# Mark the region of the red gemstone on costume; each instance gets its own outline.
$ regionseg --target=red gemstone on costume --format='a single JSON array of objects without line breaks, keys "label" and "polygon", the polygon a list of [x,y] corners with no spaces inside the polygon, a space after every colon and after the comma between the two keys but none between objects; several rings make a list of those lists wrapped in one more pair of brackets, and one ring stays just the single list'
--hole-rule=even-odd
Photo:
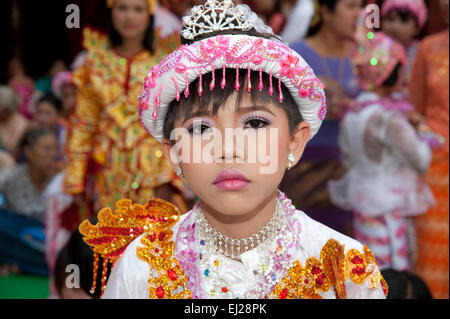
[{"label": "red gemstone on costume", "polygon": [[311,272],[313,275],[316,275],[322,272],[322,271],[319,267],[315,266],[313,266]]},{"label": "red gemstone on costume", "polygon": [[365,273],[365,269],[361,267],[355,267],[354,269],[353,267],[352,273],[359,275],[361,275]]},{"label": "red gemstone on costume", "polygon": [[359,264],[363,263],[363,259],[362,258],[358,256],[354,256],[351,260],[352,263],[355,264]]},{"label": "red gemstone on costume", "polygon": [[160,232],[158,236],[159,241],[163,241],[164,237],[165,237],[165,233],[164,232]]},{"label": "red gemstone on costume", "polygon": [[319,278],[318,278],[315,280],[316,284],[321,285],[323,285],[324,281],[320,276]]},{"label": "red gemstone on costume", "polygon": [[226,287],[222,287],[222,291],[223,293],[227,293],[228,292],[228,288]]},{"label": "red gemstone on costume", "polygon": [[178,275],[176,273],[173,269],[169,269],[167,272],[167,274],[169,278],[169,279],[173,281],[177,279]]},{"label": "red gemstone on costume", "polygon": [[287,297],[288,293],[288,289],[286,288],[282,290],[279,295],[280,299],[285,299]]},{"label": "red gemstone on costume", "polygon": [[158,247],[157,249],[156,247],[154,250],[155,253],[158,253],[159,251]]},{"label": "red gemstone on costume", "polygon": [[157,297],[160,299],[164,298],[164,294],[165,294],[164,290],[162,286],[159,286],[158,289],[157,287],[155,292]]},{"label": "red gemstone on costume", "polygon": [[151,233],[149,238],[151,242],[154,242],[156,238],[156,234],[154,231],[152,234]]}]

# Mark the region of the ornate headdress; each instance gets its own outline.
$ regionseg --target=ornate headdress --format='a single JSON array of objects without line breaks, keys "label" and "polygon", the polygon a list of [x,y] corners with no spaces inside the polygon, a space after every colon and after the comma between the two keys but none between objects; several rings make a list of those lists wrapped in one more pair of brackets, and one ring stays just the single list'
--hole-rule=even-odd
[{"label": "ornate headdress", "polygon": [[57,97],[61,99],[62,93],[61,91],[63,86],[69,84],[73,84],[73,79],[72,72],[68,71],[61,71],[55,76],[53,78],[51,82],[52,90],[53,92]]},{"label": "ornate headdress", "polygon": [[406,53],[402,45],[398,43],[388,36],[380,32],[369,32],[367,36],[358,38],[358,44],[352,53],[352,58],[362,88],[366,90],[370,90],[380,86],[383,82],[387,80],[393,71],[397,64],[406,65],[407,61]]},{"label": "ornate headdress", "polygon": [[423,0],[387,0],[383,2],[381,13],[383,18],[385,16],[392,10],[395,9],[399,9],[408,10],[416,16],[418,25],[421,30],[426,23],[428,12],[427,8]]},{"label": "ornate headdress", "polygon": [[[149,14],[152,15],[154,14],[157,6],[158,0],[146,0],[147,3],[149,8]],[[114,7],[115,1],[116,0],[107,0],[107,7],[110,8]]]},{"label": "ornate headdress", "polygon": [[[302,57],[292,50],[280,39],[274,36],[271,28],[265,25],[247,5],[234,5],[231,0],[207,0],[204,6],[197,6],[192,9],[192,15],[184,18],[181,34],[185,39],[194,40],[192,44],[182,46],[157,65],[151,69],[139,95],[139,110],[141,122],[153,137],[159,141],[163,139],[163,127],[169,104],[175,99],[179,100],[183,91],[186,98],[192,93],[201,95],[205,89],[213,90],[216,85],[220,85],[222,89],[226,86],[224,75],[217,83],[213,71],[219,69],[225,74],[226,67],[236,69],[235,90],[245,89],[249,91],[256,89],[260,90],[267,89],[270,95],[277,94],[280,102],[284,99],[281,89],[281,82],[289,90],[303,118],[311,126],[311,137],[316,134],[326,114],[325,96],[322,84]],[[246,88],[239,88],[239,69],[247,70],[249,77],[252,70],[260,73],[260,81],[257,88],[252,88],[249,80]],[[274,39],[270,40],[266,38],[244,35],[251,28],[260,33],[271,34]],[[202,82],[202,75],[210,72],[213,76],[212,81],[204,86]],[[263,88],[262,71],[270,76],[270,84],[268,88]],[[198,92],[189,92],[189,84],[199,78]],[[212,35],[206,39],[195,41],[196,37],[219,31],[225,31],[220,35]],[[241,30],[244,34],[225,34],[230,30]]]}]

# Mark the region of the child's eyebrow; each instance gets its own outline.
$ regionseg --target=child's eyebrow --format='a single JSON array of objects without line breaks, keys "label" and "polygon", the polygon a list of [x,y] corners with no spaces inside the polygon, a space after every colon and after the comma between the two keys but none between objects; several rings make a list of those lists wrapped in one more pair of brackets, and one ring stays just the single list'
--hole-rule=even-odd
[{"label": "child's eyebrow", "polygon": [[192,118],[197,117],[201,117],[205,116],[206,117],[211,115],[211,111],[207,110],[200,110],[195,112],[194,112],[190,114],[185,119],[182,124],[186,123],[188,121]]},{"label": "child's eyebrow", "polygon": [[258,111],[265,111],[275,116],[275,114],[263,105],[253,105],[251,106],[241,106],[236,112],[240,114],[251,113],[249,112]]},{"label": "child's eyebrow", "polygon": [[[255,111],[265,111],[269,113],[274,116],[275,116],[275,114],[267,108],[265,106],[259,105],[254,105],[250,106],[242,106],[238,109],[235,111],[240,114],[244,114],[249,113]],[[192,118],[205,116],[206,117],[211,116],[211,111],[207,110],[200,110],[190,114],[183,122],[182,124],[186,123],[188,121]]]}]

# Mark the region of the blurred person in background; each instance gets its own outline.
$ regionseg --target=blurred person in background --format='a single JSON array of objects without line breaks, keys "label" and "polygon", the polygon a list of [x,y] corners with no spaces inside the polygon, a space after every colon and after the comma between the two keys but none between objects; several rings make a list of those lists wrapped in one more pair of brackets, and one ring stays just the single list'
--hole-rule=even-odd
[{"label": "blurred person in background", "polygon": [[270,26],[275,34],[279,34],[284,26],[286,20],[283,14],[281,9],[282,1],[276,0],[254,0],[254,9],[263,20],[266,24]]},{"label": "blurred person in background", "polygon": [[320,131],[308,144],[303,155],[303,161],[286,173],[281,185],[280,189],[287,194],[298,208],[308,212],[310,216],[332,228],[351,236],[352,222],[352,212],[342,210],[331,203],[327,190],[327,181],[341,177],[344,171],[339,159],[340,154],[338,143],[339,121],[344,111],[350,103],[361,91],[358,81],[354,73],[350,55],[354,40],[357,24],[362,6],[362,0],[317,0],[315,4],[315,12],[310,24],[305,40],[291,44],[292,48],[299,53],[312,68],[325,86],[325,92],[327,99],[327,117],[323,123]]},{"label": "blurred person in background", "polygon": [[0,143],[3,149],[8,152],[11,156],[17,160],[20,154],[20,142],[29,125],[28,120],[17,111],[20,104],[20,98],[9,86],[0,86]]},{"label": "blurred person in background", "polygon": [[[1,143],[0,145],[0,172],[3,170],[12,166],[15,164],[15,161],[13,157],[6,151],[2,148]],[[0,203],[2,200],[3,199],[0,199]],[[1,207],[1,202],[0,205]]]},{"label": "blurred person in background", "polygon": [[418,255],[414,270],[427,284],[435,298],[449,298],[449,152],[449,31],[448,26],[449,18],[449,0],[440,0],[441,10],[447,24],[447,28],[443,31],[425,38],[420,43],[412,71],[409,86],[410,100],[417,110],[424,118],[416,118],[417,122],[426,121],[433,131],[445,137],[445,142],[441,147],[434,150],[431,167],[427,174],[426,178],[436,198],[437,204],[424,215],[417,217],[415,221],[418,241]]},{"label": "blurred person in background", "polygon": [[44,219],[45,201],[43,194],[48,183],[56,172],[56,160],[58,152],[58,146],[56,137],[52,131],[42,128],[29,130],[24,137],[22,144],[27,163],[18,164],[0,172],[0,192],[5,200],[0,210],[0,262],[5,263],[1,270],[3,274],[14,268],[18,268],[21,272],[45,276],[48,274],[47,268],[44,257],[45,242],[44,227],[43,223]]},{"label": "blurred person in background", "polygon": [[291,11],[286,14],[287,19],[284,27],[281,33],[282,38],[289,43],[293,43],[302,40],[305,36],[308,30],[311,20],[315,13],[314,2],[313,0],[296,0],[298,1],[285,0],[291,9]]},{"label": "blurred person in background", "polygon": [[411,222],[410,217],[424,214],[435,202],[429,187],[422,178],[429,166],[431,158],[431,147],[427,142],[410,122],[405,114],[414,108],[406,100],[395,97],[395,93],[401,91],[403,86],[404,69],[407,64],[406,52],[401,44],[380,32],[375,33],[373,38],[368,39],[365,32],[360,38],[359,45],[352,56],[363,92],[357,97],[354,109],[346,114],[341,123],[338,137],[342,161],[347,170],[345,175],[339,180],[329,182],[329,192],[332,202],[338,206],[353,211],[355,238],[369,247],[373,253],[380,268],[391,268],[399,270],[411,270],[410,258],[411,252],[416,250],[415,242],[408,237]]},{"label": "blurred person in background", "polygon": [[52,87],[51,82],[53,77],[60,73],[60,72],[68,70],[68,68],[65,62],[61,59],[58,59],[52,62],[46,75],[41,77],[36,80],[35,85],[35,89],[45,94],[48,94],[52,93]]},{"label": "blurred person in background", "polygon": [[58,161],[62,163],[64,150],[66,139],[66,128],[60,123],[61,103],[57,97],[50,93],[43,96],[37,101],[35,107],[33,111],[33,118],[30,126],[36,128],[45,128],[51,130],[56,136],[58,140],[58,146],[59,150],[58,155]]},{"label": "blurred person in background", "polygon": [[408,62],[405,68],[404,85],[403,91],[406,96],[411,73],[411,69],[416,55],[419,42],[417,38],[426,24],[428,11],[424,1],[422,0],[387,0],[383,2],[382,9],[382,28],[383,32],[402,44],[406,51],[407,52]]},{"label": "blurred person in background", "polygon": [[177,16],[180,20],[180,24],[181,22],[181,18],[188,13],[191,7],[191,1],[189,0],[160,0],[161,7],[171,12]]},{"label": "blurred person in background", "polygon": [[[104,34],[91,28],[85,28],[83,44],[86,50],[84,62],[81,67],[74,71],[73,80],[77,88],[77,98],[75,110],[70,120],[67,144],[67,164],[65,170],[64,190],[68,194],[75,195],[76,202],[83,206],[87,202],[93,202],[94,210],[106,206],[114,207],[114,203],[124,197],[143,204],[151,195],[174,202],[183,211],[187,211],[182,195],[184,184],[164,158],[158,142],[147,134],[139,121],[137,110],[137,97],[149,69],[157,63],[179,45],[179,20],[173,15],[169,21],[167,10],[162,11],[156,0],[107,0],[110,19],[109,34]],[[88,183],[94,183],[94,190],[87,192]]]},{"label": "blurred person in background", "polygon": [[76,98],[76,92],[77,90],[72,78],[72,72],[68,71],[62,71],[55,76],[52,80],[52,90],[55,96],[61,101],[60,120],[59,119],[60,124],[67,128],[68,126],[68,120],[70,115],[75,108]]},{"label": "blurred person in background", "polygon": [[20,60],[16,58],[11,60],[8,64],[8,68],[9,78],[8,84],[15,92],[19,96],[21,100],[18,108],[18,112],[28,119],[30,119],[32,114],[30,109],[31,105],[31,99],[34,89],[34,82],[32,78],[26,74],[25,68],[23,64]]}]

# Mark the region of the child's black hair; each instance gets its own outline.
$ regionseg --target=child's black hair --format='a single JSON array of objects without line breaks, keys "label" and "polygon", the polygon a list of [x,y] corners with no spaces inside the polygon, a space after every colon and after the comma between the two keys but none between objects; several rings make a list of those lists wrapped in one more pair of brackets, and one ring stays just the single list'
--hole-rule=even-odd
[{"label": "child's black hair", "polygon": [[46,128],[35,128],[27,131],[22,138],[21,143],[21,148],[28,147],[32,147],[42,136],[51,135],[56,136],[54,132]]},{"label": "child's black hair", "polygon": [[402,68],[402,64],[400,63],[398,63],[393,70],[388,78],[383,82],[381,86],[384,87],[390,88],[394,87],[397,83],[400,75],[400,72]]},{"label": "child's black hair", "polygon": [[385,269],[381,271],[383,277],[386,281],[388,285],[389,289],[387,299],[432,299],[432,296],[430,290],[420,277],[408,271],[400,271],[393,269]]},{"label": "child's black hair", "polygon": [[[99,255],[98,272],[96,283],[96,289],[92,295],[90,291],[92,286],[94,257],[92,251],[89,247],[83,240],[81,235],[77,229],[72,234],[68,242],[59,253],[55,264],[54,273],[55,286],[60,296],[64,287],[68,273],[66,273],[66,267],[71,264],[79,266],[80,273],[80,287],[86,294],[95,299],[99,299],[101,295],[101,275],[103,262],[103,258]],[[107,278],[109,277],[110,269],[108,269]]]},{"label": "child's black hair", "polygon": [[321,15],[320,14],[320,9],[322,6],[326,6],[327,8],[330,12],[334,12],[335,9],[337,5],[340,0],[317,0],[317,4],[319,8],[315,8],[315,10],[319,10],[319,12],[315,12],[315,17],[318,17],[319,20],[314,25],[310,25],[307,32],[306,37],[310,37],[313,36],[319,32],[322,27],[323,23],[323,19]]},{"label": "child's black hair", "polygon": [[[170,103],[164,124],[163,131],[164,138],[169,139],[176,119],[182,117],[186,120],[192,112],[205,111],[211,115],[215,115],[224,103],[235,91],[236,69],[226,68],[225,73],[226,86],[222,89],[221,84],[223,73],[223,69],[214,70],[215,84],[214,90],[210,91],[209,86],[212,80],[212,72],[207,73],[202,75],[202,80],[203,92],[201,96],[197,93],[200,83],[199,77],[189,85],[190,95],[186,98],[181,91],[180,101],[175,100]],[[271,97],[268,93],[268,89],[270,84],[270,78],[267,73],[262,72],[263,91],[258,91],[259,79],[259,71],[250,71],[250,80],[252,88],[250,93],[247,92],[247,86],[248,70],[239,69],[239,83],[240,87],[236,101],[236,108],[238,110],[244,94],[250,94],[251,101],[254,103],[265,103],[272,102],[284,109],[288,118],[290,133],[293,133],[295,129],[303,120],[297,105],[289,91],[283,83],[281,83],[281,88],[284,99],[282,103],[279,102],[278,95],[278,78],[272,77],[274,93]],[[216,33],[210,33],[206,36],[196,38],[195,41],[197,41],[220,34],[242,34],[276,40],[279,38],[271,34],[257,32],[252,29],[246,32],[238,31],[231,31]],[[183,39],[182,44],[190,44],[194,41]]]},{"label": "child's black hair", "polygon": [[54,107],[58,113],[61,111],[62,107],[61,101],[53,94],[52,93],[48,93],[46,94],[40,98],[39,99],[36,104],[36,109],[41,103],[46,102],[54,106]]},{"label": "child's black hair", "polygon": [[[154,16],[150,15],[149,19],[149,23],[145,32],[145,35],[142,44],[146,50],[153,54],[155,49],[154,22]],[[113,26],[112,17],[112,9],[108,9],[108,19],[107,28],[109,40],[112,46],[112,47],[116,47],[122,43],[122,37]]]},{"label": "child's black hair", "polygon": [[403,23],[407,23],[408,21],[413,20],[418,28],[419,28],[419,22],[418,17],[415,13],[410,10],[406,8],[394,8],[390,10],[389,10],[387,14],[391,13],[392,12],[396,12],[399,16]]}]

